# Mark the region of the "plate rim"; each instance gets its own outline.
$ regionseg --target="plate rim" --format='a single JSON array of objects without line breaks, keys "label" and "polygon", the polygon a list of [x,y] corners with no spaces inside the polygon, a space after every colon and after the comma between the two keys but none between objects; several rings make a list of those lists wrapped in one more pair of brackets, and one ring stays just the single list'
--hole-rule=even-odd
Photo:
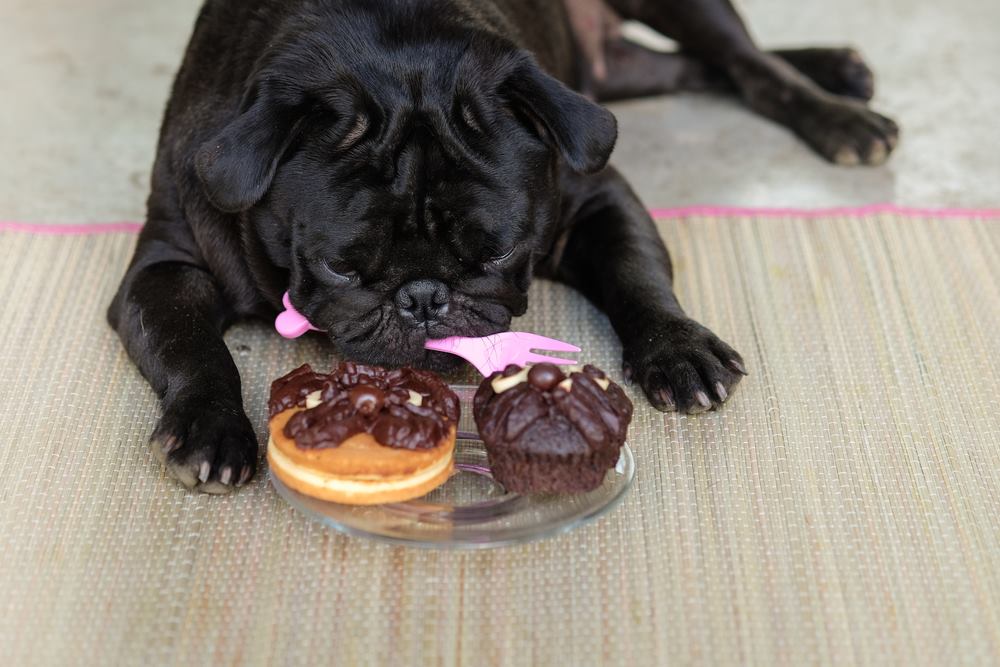
[{"label": "plate rim", "polygon": [[[309,497],[288,487],[269,469],[268,476],[271,485],[279,496],[295,511],[312,521],[347,536],[361,538],[392,545],[427,550],[454,551],[480,551],[526,544],[556,537],[592,523],[616,510],[631,490],[636,474],[635,456],[626,441],[622,446],[620,458],[628,460],[625,468],[627,473],[622,490],[608,502],[586,513],[574,521],[567,521],[531,535],[524,535],[486,542],[475,542],[459,540],[422,541],[371,532],[329,519],[303,505],[295,499],[295,495],[300,495],[319,503],[327,502]],[[618,468],[620,461],[610,471]]]}]

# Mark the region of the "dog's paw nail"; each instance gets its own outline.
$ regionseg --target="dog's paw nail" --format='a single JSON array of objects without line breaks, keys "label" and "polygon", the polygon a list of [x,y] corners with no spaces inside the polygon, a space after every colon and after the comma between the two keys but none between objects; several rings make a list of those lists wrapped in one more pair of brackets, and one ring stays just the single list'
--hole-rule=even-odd
[{"label": "dog's paw nail", "polygon": [[883,164],[888,159],[889,150],[886,145],[886,144],[880,141],[875,141],[869,149],[867,156],[867,163],[875,165]]},{"label": "dog's paw nail", "polygon": [[237,486],[242,486],[248,482],[252,475],[252,468],[248,465],[244,465],[241,471]]},{"label": "dog's paw nail", "polygon": [[727,363],[730,368],[744,376],[748,376],[748,372],[744,366],[741,362],[735,359],[729,359]]},{"label": "dog's paw nail", "polygon": [[231,466],[225,466],[221,471],[219,479],[220,483],[224,485],[229,485],[232,477],[233,472]]},{"label": "dog's paw nail", "polygon": [[854,166],[859,165],[861,161],[857,151],[852,148],[846,147],[842,147],[833,155],[833,160],[836,164],[844,166]]},{"label": "dog's paw nail", "polygon": [[728,393],[724,385],[720,382],[716,382],[715,387],[716,395],[718,396],[719,400],[723,402],[727,400],[728,397]]},{"label": "dog's paw nail", "polygon": [[666,411],[676,411],[676,403],[672,391],[669,389],[662,389],[657,391],[656,396],[658,400],[662,405],[662,409]]},{"label": "dog's paw nail", "polygon": [[634,371],[632,366],[627,362],[623,364],[623,374],[624,380],[628,383],[632,383],[634,375]]},{"label": "dog's paw nail", "polygon": [[199,471],[198,478],[201,483],[206,483],[208,480],[210,472],[210,463],[204,460],[201,464]]},{"label": "dog's paw nail", "polygon": [[179,437],[170,434],[161,444],[161,450],[164,455],[167,455],[179,448],[181,443]]},{"label": "dog's paw nail", "polygon": [[695,400],[702,408],[707,409],[711,408],[712,404],[706,392],[702,391],[697,391],[695,394]]}]

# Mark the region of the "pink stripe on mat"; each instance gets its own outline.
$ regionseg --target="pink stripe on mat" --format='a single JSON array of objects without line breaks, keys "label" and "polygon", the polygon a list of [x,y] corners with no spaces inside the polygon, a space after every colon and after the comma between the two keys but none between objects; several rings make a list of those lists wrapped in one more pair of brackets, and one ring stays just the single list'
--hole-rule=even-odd
[{"label": "pink stripe on mat", "polygon": [[0,231],[11,231],[45,235],[82,235],[112,233],[138,233],[142,228],[143,224],[133,222],[87,223],[60,224],[56,223],[28,223],[12,221],[0,221]]},{"label": "pink stripe on mat", "polygon": [[[693,217],[720,217],[727,216],[776,218],[781,217],[816,218],[847,215],[856,216],[882,214],[892,214],[910,217],[961,218],[993,219],[1000,218],[1000,209],[923,208],[909,207],[890,204],[876,204],[854,207],[842,207],[807,209],[795,208],[708,206],[692,206],[673,208],[654,208],[649,212],[656,219],[677,219]],[[0,221],[0,231],[9,231],[43,235],[82,235],[112,233],[138,233],[142,228],[142,223],[130,222],[54,224],[10,221]]]},{"label": "pink stripe on mat", "polygon": [[879,214],[891,214],[914,217],[963,218],[1000,218],[1000,209],[924,208],[902,206],[893,204],[874,204],[861,206],[804,209],[798,208],[708,206],[692,206],[673,208],[656,208],[649,210],[652,216],[659,219],[670,218],[735,216],[748,217],[790,217],[813,218],[850,215],[857,216]]}]

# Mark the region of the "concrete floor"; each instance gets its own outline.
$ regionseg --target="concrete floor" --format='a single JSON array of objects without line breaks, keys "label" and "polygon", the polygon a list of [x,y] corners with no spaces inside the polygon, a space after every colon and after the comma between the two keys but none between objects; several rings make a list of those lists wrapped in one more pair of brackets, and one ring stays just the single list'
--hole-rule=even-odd
[{"label": "concrete floor", "polygon": [[[890,202],[919,206],[999,206],[1000,162],[994,155],[1000,143],[1000,87],[995,86],[1000,47],[994,28],[1000,24],[1000,3],[960,0],[945,4],[928,0],[843,0],[835,7],[821,0],[744,0],[742,7],[761,43],[770,47],[850,43],[859,46],[880,75],[876,107],[899,120],[904,132],[901,146],[886,168],[841,169],[823,163],[786,131],[748,113],[736,101],[720,97],[687,95],[614,105],[623,130],[614,161],[630,178],[650,207],[708,204],[815,207]],[[0,163],[0,218],[58,222],[141,219],[161,111],[200,0],[175,0],[137,3],[124,0],[51,0],[43,4],[28,0],[5,0],[0,27],[0,143],[5,157]]]}]

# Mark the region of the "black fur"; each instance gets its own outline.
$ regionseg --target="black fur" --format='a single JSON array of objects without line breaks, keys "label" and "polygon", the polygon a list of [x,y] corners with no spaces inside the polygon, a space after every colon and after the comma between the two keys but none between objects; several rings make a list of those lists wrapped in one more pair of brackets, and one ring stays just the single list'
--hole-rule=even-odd
[{"label": "black fur", "polygon": [[[626,368],[658,408],[698,411],[721,404],[744,373],[741,356],[706,329],[685,316],[673,294],[669,257],[645,209],[615,170],[605,167],[616,140],[616,121],[608,111],[570,89],[587,83],[563,4],[547,0],[208,0],[201,12],[163,120],[145,226],[133,260],[107,315],[133,358],[162,400],[163,416],[153,436],[154,450],[181,482],[208,492],[224,492],[247,481],[254,472],[258,447],[242,407],[239,375],[221,336],[237,318],[273,318],[286,288],[297,307],[328,334],[342,355],[367,362],[445,367],[452,358],[422,350],[426,338],[498,333],[527,308],[526,292],[535,274],[571,283],[607,312],[624,343]],[[695,79],[752,88],[756,106],[778,119],[796,115],[767,97],[763,61],[724,57],[681,79],[697,88]],[[618,80],[654,93],[665,87],[621,71],[628,60],[618,58]],[[815,53],[801,65],[820,67]],[[754,67],[755,82],[739,75]],[[637,8],[655,14],[652,1]],[[675,5],[718,5],[718,0]],[[721,39],[710,31],[698,39]]]}]

